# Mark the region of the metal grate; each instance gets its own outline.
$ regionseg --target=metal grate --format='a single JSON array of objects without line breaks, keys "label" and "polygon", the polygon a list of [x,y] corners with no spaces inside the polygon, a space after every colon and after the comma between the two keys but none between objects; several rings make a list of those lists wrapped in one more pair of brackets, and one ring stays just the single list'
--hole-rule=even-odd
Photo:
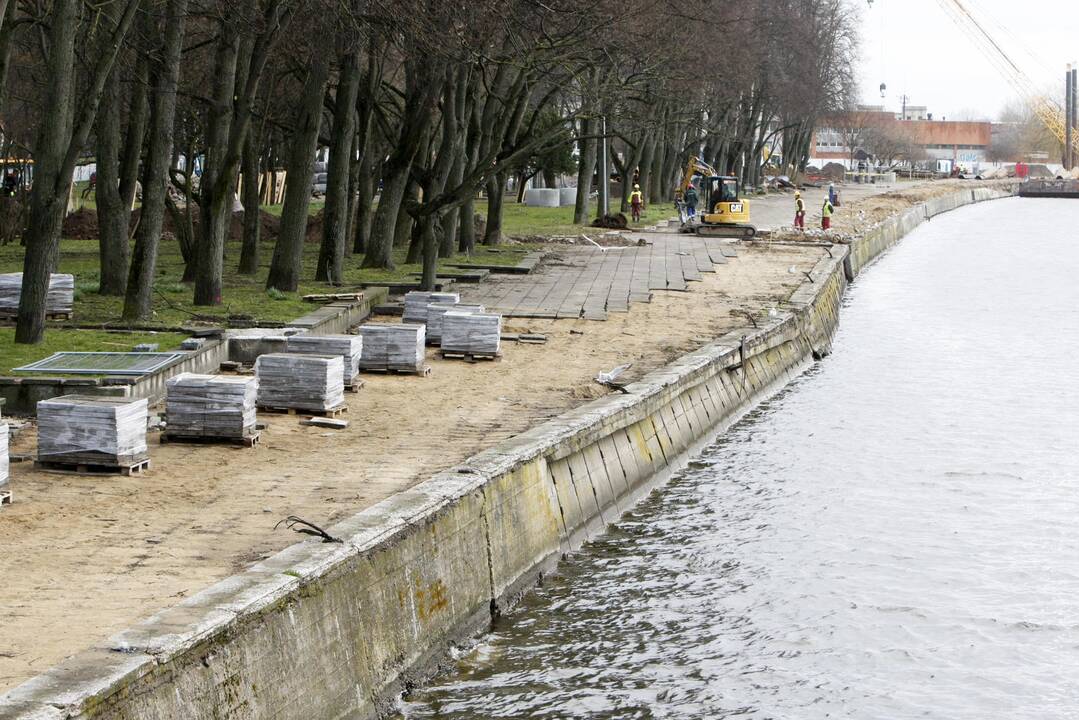
[{"label": "metal grate", "polygon": [[58,352],[47,358],[13,369],[16,372],[105,375],[148,375],[185,358],[188,354],[181,352]]}]

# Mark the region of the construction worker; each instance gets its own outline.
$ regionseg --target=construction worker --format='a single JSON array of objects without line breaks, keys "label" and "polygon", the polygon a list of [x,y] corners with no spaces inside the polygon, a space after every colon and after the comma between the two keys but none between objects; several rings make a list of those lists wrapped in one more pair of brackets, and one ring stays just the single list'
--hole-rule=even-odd
[{"label": "construction worker", "polygon": [[794,228],[804,230],[805,228],[804,220],[805,216],[805,205],[800,192],[796,191],[794,196],[795,198],[796,211],[794,223]]},{"label": "construction worker", "polygon": [[690,185],[687,189],[684,195],[684,200],[687,210],[688,218],[694,218],[696,214],[696,209],[699,199],[697,192],[694,186]]},{"label": "construction worker", "polygon": [[822,211],[822,230],[826,231],[830,229],[831,225],[831,217],[834,211],[834,208],[830,199],[826,197],[823,204]]},{"label": "construction worker", "polygon": [[639,222],[641,217],[641,211],[643,207],[643,195],[638,184],[634,184],[633,191],[630,196],[630,202],[632,214],[632,218],[634,222]]}]

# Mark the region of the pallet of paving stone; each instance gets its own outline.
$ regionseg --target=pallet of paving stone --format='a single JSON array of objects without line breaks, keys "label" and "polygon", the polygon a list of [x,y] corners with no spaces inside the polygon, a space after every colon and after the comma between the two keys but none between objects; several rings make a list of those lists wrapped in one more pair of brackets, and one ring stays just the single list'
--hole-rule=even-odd
[{"label": "pallet of paving stone", "polygon": [[227,376],[183,373],[167,380],[165,411],[166,429],[161,438],[161,442],[230,442],[252,447],[257,442],[256,421],[256,407],[258,392],[258,379],[253,377]]},{"label": "pallet of paving stone", "polygon": [[485,312],[484,305],[434,303],[427,305],[428,315],[426,325],[426,344],[431,345],[437,345],[441,343],[443,320],[444,314],[449,311],[466,313]]},{"label": "pallet of paving stone", "polygon": [[469,356],[475,359],[487,359],[497,357],[501,350],[502,315],[493,313],[466,313],[448,312],[443,315],[442,342],[442,354],[444,358],[453,358],[457,356]]},{"label": "pallet of paving stone", "polygon": [[[55,273],[50,275],[49,286],[46,292],[46,319],[69,319],[72,313],[74,297],[74,275]],[[6,273],[0,275],[0,316],[13,317],[17,315],[22,285],[22,273]]]},{"label": "pallet of paving stone", "polygon": [[320,335],[299,334],[287,337],[287,352],[291,353],[330,356],[338,355],[342,357],[344,364],[344,377],[349,379],[358,375],[363,343],[363,336],[344,334]]},{"label": "pallet of paving stone", "polygon": [[425,359],[426,325],[404,324],[372,324],[360,325],[358,330],[363,339],[362,354],[360,362],[360,369],[365,372],[378,371],[393,371],[417,374],[422,374]]},{"label": "pallet of paving stone", "polygon": [[257,406],[261,409],[277,411],[331,412],[344,405],[344,361],[340,355],[328,356],[287,353],[273,353],[259,356],[256,362],[256,375],[258,379]]},{"label": "pallet of paving stone", "polygon": [[427,320],[427,305],[441,303],[456,304],[460,302],[460,295],[456,293],[420,291],[412,291],[405,294],[404,299],[404,309],[402,317],[402,322],[424,324]]},{"label": "pallet of paving stone", "polygon": [[146,399],[75,395],[67,395],[40,401],[37,405],[38,441],[37,465],[54,469],[68,469],[78,472],[120,472],[126,474],[140,472],[149,466],[146,439],[148,413]]}]

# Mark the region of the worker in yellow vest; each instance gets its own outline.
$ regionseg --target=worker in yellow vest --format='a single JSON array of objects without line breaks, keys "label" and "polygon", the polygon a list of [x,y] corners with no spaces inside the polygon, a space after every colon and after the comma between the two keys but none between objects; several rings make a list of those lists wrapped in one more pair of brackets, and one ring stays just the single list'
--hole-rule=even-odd
[{"label": "worker in yellow vest", "polygon": [[822,230],[828,231],[831,226],[831,218],[834,211],[834,208],[830,199],[826,197],[823,204],[822,211]]},{"label": "worker in yellow vest", "polygon": [[795,198],[796,211],[794,223],[794,228],[804,230],[805,228],[804,220],[805,216],[805,204],[800,192],[796,191],[794,196]]},{"label": "worker in yellow vest", "polygon": [[641,213],[644,203],[643,194],[638,184],[634,184],[630,199],[632,218],[634,222],[639,222],[641,217]]}]

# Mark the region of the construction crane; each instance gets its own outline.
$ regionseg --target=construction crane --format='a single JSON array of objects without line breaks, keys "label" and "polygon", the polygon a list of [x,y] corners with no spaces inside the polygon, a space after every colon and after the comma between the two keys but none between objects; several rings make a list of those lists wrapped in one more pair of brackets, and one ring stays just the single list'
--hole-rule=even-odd
[{"label": "construction crane", "polygon": [[[1062,145],[1066,145],[1067,141],[1065,112],[1058,102],[1035,92],[1033,83],[1018,65],[1013,61],[983,24],[978,20],[961,0],[938,0],[938,3],[975,43],[987,58],[1027,103],[1040,120]],[[1072,142],[1075,152],[1079,152],[1079,134],[1072,136]]]}]

